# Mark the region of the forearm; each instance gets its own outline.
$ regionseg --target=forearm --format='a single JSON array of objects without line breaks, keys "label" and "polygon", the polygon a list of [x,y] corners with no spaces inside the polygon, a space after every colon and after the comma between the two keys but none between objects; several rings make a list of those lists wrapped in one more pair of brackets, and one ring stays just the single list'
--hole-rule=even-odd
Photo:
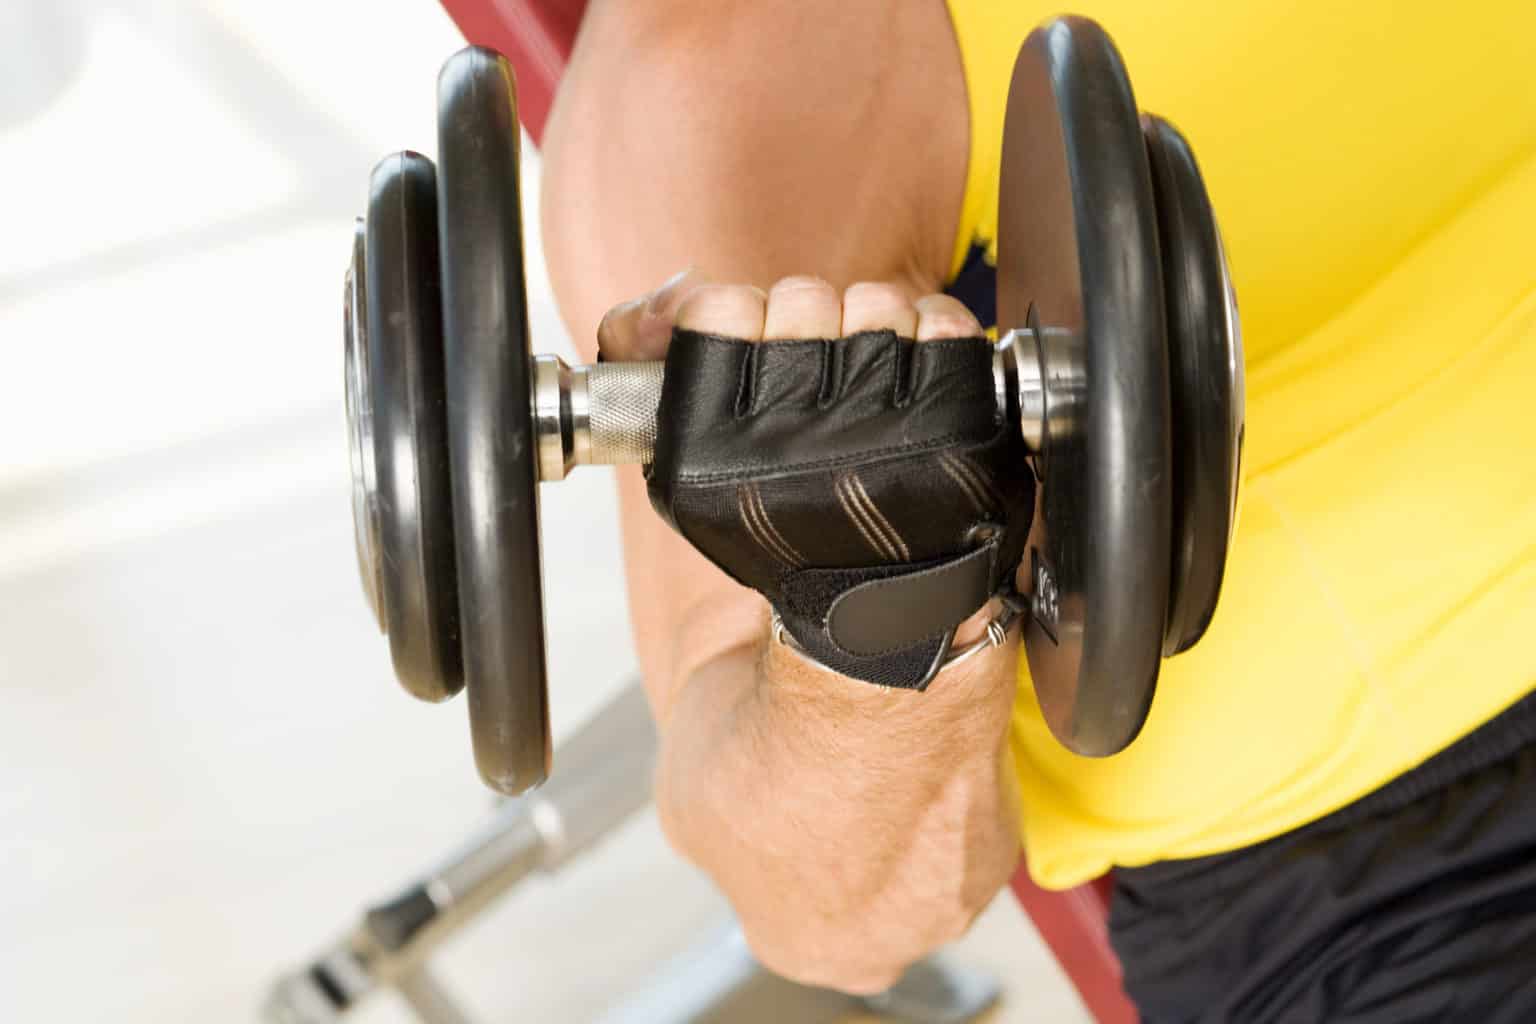
[{"label": "forearm", "polygon": [[879,990],[910,962],[960,933],[1006,881],[1018,856],[1017,813],[1007,741],[1017,650],[1014,642],[943,672],[924,693],[876,688],[810,667],[761,631],[698,667],[683,684],[688,691],[665,730],[657,788],[658,812],[671,841],[719,884],[737,911],[757,954],[776,970],[802,980],[850,989]]}]

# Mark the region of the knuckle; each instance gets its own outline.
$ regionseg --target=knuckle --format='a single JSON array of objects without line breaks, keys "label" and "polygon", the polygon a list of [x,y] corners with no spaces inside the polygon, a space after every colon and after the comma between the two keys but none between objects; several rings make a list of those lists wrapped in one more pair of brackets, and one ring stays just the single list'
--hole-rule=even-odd
[{"label": "knuckle", "polygon": [[816,275],[791,275],[781,278],[775,282],[770,291],[774,294],[807,292],[821,294],[836,294],[830,283]]},{"label": "knuckle", "polygon": [[977,319],[965,305],[951,295],[936,294],[923,297],[917,301],[919,340],[931,340],[943,338],[971,337],[981,333],[981,327]]},{"label": "knuckle", "polygon": [[911,303],[906,294],[899,286],[888,282],[859,282],[849,286],[844,293],[844,306],[864,305],[872,307],[910,309]]},{"label": "knuckle", "polygon": [[850,286],[843,295],[843,334],[852,334],[866,330],[891,329],[906,338],[915,334],[917,316],[908,294],[898,285],[887,282],[861,282]]},{"label": "knuckle", "polygon": [[769,292],[765,317],[764,337],[775,339],[825,336],[836,333],[840,318],[840,296],[829,283],[819,278],[807,276],[786,277],[775,283]]},{"label": "knuckle", "polygon": [[923,329],[925,337],[934,338],[968,337],[979,333],[978,325],[973,318],[947,313],[922,315],[919,327]]},{"label": "knuckle", "polygon": [[951,310],[965,313],[969,316],[969,310],[959,299],[950,294],[942,292],[934,292],[922,296],[917,299],[915,305],[921,310]]},{"label": "knuckle", "polygon": [[840,297],[828,282],[816,277],[806,276],[782,278],[771,287],[768,299],[770,308],[797,310],[818,310],[837,309],[840,304]]},{"label": "knuckle", "polygon": [[702,285],[692,290],[684,301],[683,308],[717,305],[727,305],[746,301],[753,297],[751,287],[744,285],[712,283]]},{"label": "knuckle", "polygon": [[700,285],[689,292],[678,309],[677,324],[691,329],[720,331],[726,333],[750,333],[761,329],[765,298],[759,290],[749,285],[734,285],[710,283]]}]

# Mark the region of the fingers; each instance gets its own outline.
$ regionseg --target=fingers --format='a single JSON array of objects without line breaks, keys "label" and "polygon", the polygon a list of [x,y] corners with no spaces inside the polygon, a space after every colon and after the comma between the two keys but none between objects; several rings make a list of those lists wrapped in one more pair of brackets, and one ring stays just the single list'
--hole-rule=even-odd
[{"label": "fingers", "polygon": [[693,289],[681,303],[676,314],[677,326],[696,331],[753,341],[760,340],[763,336],[768,296],[758,288],[748,285],[705,284]]},{"label": "fingers", "polygon": [[842,301],[830,284],[819,278],[807,276],[786,277],[774,284],[768,295],[765,323],[762,336],[764,340],[831,338],[838,337],[842,319]]},{"label": "fingers", "polygon": [[965,305],[951,295],[935,294],[918,299],[915,304],[917,316],[916,340],[920,342],[940,339],[976,337],[984,333],[980,323]]},{"label": "fingers", "polygon": [[918,319],[917,312],[905,291],[892,283],[855,283],[845,291],[842,306],[842,334],[847,335],[863,331],[892,330],[900,337],[913,338],[917,329]]},{"label": "fingers", "polygon": [[597,330],[598,347],[605,359],[616,361],[649,361],[663,358],[680,307],[692,292],[708,282],[708,278],[695,268],[689,268],[675,275],[657,289],[645,295],[614,307],[604,317]]},{"label": "fingers", "polygon": [[689,268],[649,294],[612,308],[598,327],[598,342],[606,360],[656,360],[663,359],[673,326],[750,341],[837,337],[866,331],[885,330],[920,341],[981,336],[979,322],[958,299],[937,293],[912,301],[905,290],[896,284],[872,282],[852,284],[841,297],[829,283],[816,277],[796,276],[781,279],[766,293],[754,286],[715,284],[699,271]]}]

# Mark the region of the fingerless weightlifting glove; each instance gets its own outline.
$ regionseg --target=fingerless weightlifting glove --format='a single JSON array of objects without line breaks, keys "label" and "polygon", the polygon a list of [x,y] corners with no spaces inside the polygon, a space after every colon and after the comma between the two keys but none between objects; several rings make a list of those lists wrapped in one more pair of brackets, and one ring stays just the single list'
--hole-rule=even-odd
[{"label": "fingerless weightlifting glove", "polygon": [[815,659],[845,675],[890,687],[924,688],[940,668],[956,627],[999,591],[1010,592],[1034,507],[1034,479],[1018,429],[1008,426],[995,391],[992,345],[982,337],[914,343],[889,331],[864,332],[833,340],[748,342],[678,329],[667,353],[653,462],[647,469],[648,493],[657,511],[697,549],[737,581],[765,595],[798,645]]}]

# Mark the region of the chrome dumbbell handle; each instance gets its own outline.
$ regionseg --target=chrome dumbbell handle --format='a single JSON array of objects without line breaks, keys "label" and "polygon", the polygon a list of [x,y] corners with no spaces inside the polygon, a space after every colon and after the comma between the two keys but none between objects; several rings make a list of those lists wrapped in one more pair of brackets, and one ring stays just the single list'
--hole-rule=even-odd
[{"label": "chrome dumbbell handle", "polygon": [[664,363],[658,362],[603,363],[569,367],[558,356],[540,355],[534,358],[533,415],[538,444],[539,473],[541,481],[561,481],[575,465],[645,464],[651,460],[655,444],[657,411],[661,395]]},{"label": "chrome dumbbell handle", "polygon": [[[535,355],[532,398],[540,480],[560,481],[577,465],[648,464],[654,450],[664,370],[662,362],[601,363],[571,367],[556,355]],[[993,362],[999,408],[1016,417],[1030,451],[1040,450],[1053,381],[1058,385],[1057,416],[1068,407],[1072,389],[1066,375],[1042,373],[1042,363],[1051,362],[1037,344],[1035,330],[1012,330],[995,346]],[[1058,436],[1067,423],[1051,424]]]}]

